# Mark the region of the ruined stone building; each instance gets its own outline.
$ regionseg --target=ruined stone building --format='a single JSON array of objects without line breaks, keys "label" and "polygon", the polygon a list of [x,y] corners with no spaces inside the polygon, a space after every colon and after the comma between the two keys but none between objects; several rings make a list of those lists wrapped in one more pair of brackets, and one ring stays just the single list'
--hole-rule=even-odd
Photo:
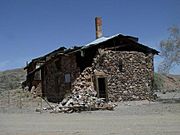
[{"label": "ruined stone building", "polygon": [[64,46],[46,55],[32,60],[25,68],[27,71],[27,78],[25,83],[29,88],[30,91],[33,88],[42,96],[53,102],[58,102],[62,100],[66,94],[71,93],[72,90],[87,90],[96,91],[98,97],[113,101],[132,100],[138,100],[151,98],[152,94],[153,74],[153,59],[154,55],[159,53],[158,51],[142,44],[138,43],[138,38],[130,36],[126,36],[121,34],[117,34],[109,37],[102,37],[102,23],[101,18],[97,17],[96,20],[96,40],[93,41],[83,46],[66,49]]}]

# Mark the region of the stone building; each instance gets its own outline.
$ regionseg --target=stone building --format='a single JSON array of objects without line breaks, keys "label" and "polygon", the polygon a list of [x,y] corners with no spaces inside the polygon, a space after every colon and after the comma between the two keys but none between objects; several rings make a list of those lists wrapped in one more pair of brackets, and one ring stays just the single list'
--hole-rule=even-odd
[{"label": "stone building", "polygon": [[25,68],[27,71],[27,78],[25,83],[29,88],[29,90],[34,90],[37,94],[47,98],[50,101],[54,102],[58,102],[62,100],[66,94],[76,91],[83,90],[96,91],[98,97],[113,101],[150,99],[152,95],[153,75],[154,70],[153,61],[154,55],[159,53],[158,51],[142,44],[138,43],[138,38],[130,36],[125,36],[121,34],[117,34],[109,37],[102,37],[102,25],[101,18],[97,17],[96,20],[96,40],[87,44],[83,46],[66,49],[67,48],[62,47],[42,57],[37,58],[32,60]]}]

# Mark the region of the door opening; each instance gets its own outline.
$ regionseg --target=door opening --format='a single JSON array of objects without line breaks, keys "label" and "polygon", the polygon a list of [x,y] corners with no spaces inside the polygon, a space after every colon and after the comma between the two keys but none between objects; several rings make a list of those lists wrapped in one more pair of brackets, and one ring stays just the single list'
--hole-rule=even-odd
[{"label": "door opening", "polygon": [[98,96],[101,98],[105,98],[107,101],[107,89],[106,82],[106,78],[97,78],[97,84]]}]

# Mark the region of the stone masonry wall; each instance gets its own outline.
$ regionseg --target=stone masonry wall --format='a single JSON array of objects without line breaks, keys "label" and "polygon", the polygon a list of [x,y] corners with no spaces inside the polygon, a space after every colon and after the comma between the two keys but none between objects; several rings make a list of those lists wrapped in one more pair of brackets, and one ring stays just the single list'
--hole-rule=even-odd
[{"label": "stone masonry wall", "polygon": [[122,51],[105,51],[101,50],[97,56],[98,57],[94,58],[93,69],[99,71],[99,72],[103,72],[107,75],[107,79],[108,95],[109,99],[113,101],[138,100],[147,99],[151,98],[152,94],[151,88],[152,86],[153,65],[153,55],[151,54],[145,55],[144,53],[140,52],[136,52],[130,51],[132,52]]},{"label": "stone masonry wall", "polygon": [[153,69],[153,56],[154,55],[150,54],[147,55],[141,52],[137,52],[133,51],[129,52],[125,51],[108,51],[100,50],[98,55],[95,57],[91,67],[86,68],[74,82],[73,84],[72,91],[74,93],[80,93],[80,95],[82,95],[81,93],[92,93],[92,92],[97,94],[95,78],[96,77],[96,73],[100,73],[106,77],[107,77],[107,83],[108,99],[111,101],[120,101],[135,100],[152,99],[153,97],[152,87]]},{"label": "stone masonry wall", "polygon": [[[66,56],[62,56],[58,59],[57,59],[46,65],[45,72],[46,75],[43,76],[47,77],[43,80],[45,88],[45,96],[52,100],[60,101],[64,98],[66,94],[71,92],[76,93],[84,93],[79,95],[84,95],[82,94],[93,93],[94,95],[98,94],[95,88],[96,83],[94,78],[96,77],[96,73],[103,73],[107,79],[107,83],[108,99],[111,101],[117,101],[136,100],[149,99],[153,97],[152,89],[153,67],[153,54],[145,54],[141,52],[129,51],[123,51],[99,50],[99,52],[94,59],[93,64],[92,62],[92,67],[88,67],[81,73],[77,66],[76,59],[76,55]],[[71,83],[65,83],[65,74],[70,73]]]},{"label": "stone masonry wall", "polygon": [[71,83],[69,82],[65,82],[65,74],[70,74],[70,81],[73,82],[79,75],[79,69],[76,64],[76,58],[73,54],[72,56],[61,56],[53,61],[47,64],[45,68],[45,77],[43,81],[44,85],[45,96],[47,97],[49,101],[55,102],[60,101],[64,98],[65,94],[70,93],[71,89]]}]

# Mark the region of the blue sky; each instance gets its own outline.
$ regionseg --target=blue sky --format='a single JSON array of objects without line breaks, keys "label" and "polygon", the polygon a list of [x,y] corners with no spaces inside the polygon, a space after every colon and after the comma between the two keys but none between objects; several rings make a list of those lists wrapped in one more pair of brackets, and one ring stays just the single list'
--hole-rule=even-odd
[{"label": "blue sky", "polygon": [[[33,58],[41,56],[62,46],[70,47],[76,45],[83,45],[95,39],[95,33],[94,18],[97,16],[101,16],[103,20],[103,36],[110,36],[119,33],[126,35],[130,35],[138,37],[140,42],[153,48],[158,49],[159,42],[168,37],[168,32],[167,30],[170,26],[175,25],[180,26],[180,0],[0,0],[0,70],[10,69],[25,66],[26,61],[29,61]],[[176,74],[180,74],[180,67],[176,67],[170,72]],[[161,59],[157,55],[155,58],[155,65],[157,66]]]}]

